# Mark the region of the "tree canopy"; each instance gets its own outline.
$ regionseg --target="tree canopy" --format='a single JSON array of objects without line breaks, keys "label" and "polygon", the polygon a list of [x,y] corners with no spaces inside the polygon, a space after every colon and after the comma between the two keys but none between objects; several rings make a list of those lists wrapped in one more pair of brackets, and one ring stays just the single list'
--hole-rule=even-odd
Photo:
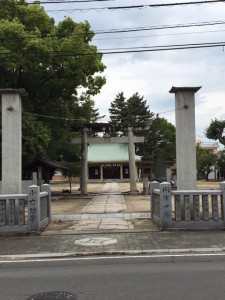
[{"label": "tree canopy", "polygon": [[166,160],[175,160],[176,156],[176,133],[175,126],[167,121],[165,118],[156,117],[152,122],[149,130],[146,134],[145,141],[146,139],[145,146],[145,155],[148,156],[157,157],[161,157]]},{"label": "tree canopy", "polygon": [[221,120],[215,119],[213,121],[212,119],[210,124],[206,129],[205,134],[207,138],[215,140],[219,140],[220,143],[224,145],[225,145],[225,133],[224,135],[225,129],[225,120]]},{"label": "tree canopy", "polygon": [[[23,143],[23,154],[24,162],[28,161],[32,156],[45,153],[54,158],[62,156],[66,145],[70,144],[71,133],[70,129],[72,122],[97,121],[100,117],[91,96],[98,94],[106,79],[99,74],[106,69],[96,47],[90,44],[94,34],[88,22],[76,23],[71,18],[67,18],[55,25],[54,20],[49,17],[42,6],[37,3],[29,4],[22,0],[7,0],[0,8],[0,88],[24,88],[29,95],[23,99],[23,120],[24,124]],[[35,131],[26,129],[35,127]]]},{"label": "tree canopy", "polygon": [[[116,125],[120,124],[122,128],[134,127],[139,128],[143,128],[150,123],[154,115],[150,110],[147,104],[147,100],[144,100],[144,97],[139,95],[138,93],[134,93],[130,98],[126,99],[123,92],[117,94],[115,100],[112,101],[109,109],[110,117],[110,121],[112,125]],[[123,131],[123,135],[125,135],[127,131]]]}]

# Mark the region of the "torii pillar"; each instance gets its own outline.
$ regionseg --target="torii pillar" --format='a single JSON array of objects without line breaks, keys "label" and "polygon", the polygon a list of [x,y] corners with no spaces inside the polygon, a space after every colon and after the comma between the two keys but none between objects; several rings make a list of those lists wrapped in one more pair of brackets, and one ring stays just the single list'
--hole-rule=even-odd
[{"label": "torii pillar", "polygon": [[82,142],[81,141],[82,148],[81,165],[81,173],[80,186],[81,194],[86,195],[87,193],[88,174],[88,146],[87,133],[87,129],[84,128],[82,131],[82,138],[81,136]]},{"label": "torii pillar", "polygon": [[131,193],[133,193],[137,192],[136,172],[135,169],[136,168],[135,163],[135,146],[134,141],[133,128],[128,128],[128,144],[129,160],[129,164],[130,182],[130,189]]},{"label": "torii pillar", "polygon": [[169,93],[175,93],[175,109],[176,131],[176,156],[177,178],[177,189],[182,190],[193,190],[197,189],[197,179],[196,156],[196,146],[195,123],[195,98],[194,94],[202,87],[172,87]]},{"label": "torii pillar", "polygon": [[26,93],[24,89],[0,89],[0,93],[2,96],[2,194],[20,194],[22,191],[22,129],[21,96],[26,96]]}]

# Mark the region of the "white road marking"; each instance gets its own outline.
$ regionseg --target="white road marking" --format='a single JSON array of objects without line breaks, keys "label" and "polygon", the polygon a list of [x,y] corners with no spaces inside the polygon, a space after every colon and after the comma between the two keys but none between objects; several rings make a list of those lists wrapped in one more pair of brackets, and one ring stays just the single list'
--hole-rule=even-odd
[{"label": "white road marking", "polygon": [[111,238],[101,237],[97,237],[99,238],[86,238],[74,241],[76,245],[91,246],[103,246],[117,243],[117,239]]}]

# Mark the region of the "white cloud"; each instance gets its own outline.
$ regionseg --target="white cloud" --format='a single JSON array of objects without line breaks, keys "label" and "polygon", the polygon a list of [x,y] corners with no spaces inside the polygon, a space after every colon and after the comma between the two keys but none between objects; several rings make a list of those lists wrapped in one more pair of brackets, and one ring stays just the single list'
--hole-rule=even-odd
[{"label": "white cloud", "polygon": [[220,120],[220,119],[224,119],[224,108],[225,92],[212,92],[204,95],[204,92],[202,95],[199,99],[196,104],[196,126],[198,129],[198,131],[201,127],[201,131],[204,132],[206,128],[210,125],[211,120],[215,119],[216,118]]},{"label": "white cloud", "polygon": [[[218,118],[225,118],[224,106],[225,88],[224,82],[225,64],[225,54],[223,47],[218,48],[205,48],[188,50],[152,52],[129,54],[104,55],[103,60],[107,68],[104,74],[107,81],[100,94],[95,97],[96,104],[101,114],[107,114],[110,103],[114,100],[117,93],[123,91],[128,98],[136,91],[147,99],[151,110],[155,113],[160,113],[174,109],[174,95],[169,94],[170,86],[202,86],[201,90],[196,94],[196,134],[204,138],[203,132],[209,124],[211,119]],[[70,16],[77,22],[88,20],[94,30],[119,28],[144,27],[203,22],[224,21],[225,7],[224,2],[212,5],[194,5],[159,8],[155,9],[151,8],[109,11],[104,9],[102,12],[92,11],[85,13],[77,11],[70,14],[65,12],[53,16],[58,21],[66,15]],[[220,42],[224,41],[225,24],[216,26],[205,26],[137,32],[118,34],[96,35],[93,41],[99,48],[150,46],[214,42]],[[83,7],[98,7],[149,4],[148,0],[132,0],[128,2],[124,0],[109,2],[102,2],[83,4]],[[160,115],[174,124],[174,111]],[[74,8],[75,3],[68,6],[65,2],[64,7]],[[174,1],[165,1],[161,3],[169,3]],[[121,38],[132,36],[136,38]],[[157,4],[157,0],[150,2]],[[79,2],[75,7],[80,7]],[[52,9],[53,5],[47,6]],[[175,2],[184,2],[178,0]]]}]

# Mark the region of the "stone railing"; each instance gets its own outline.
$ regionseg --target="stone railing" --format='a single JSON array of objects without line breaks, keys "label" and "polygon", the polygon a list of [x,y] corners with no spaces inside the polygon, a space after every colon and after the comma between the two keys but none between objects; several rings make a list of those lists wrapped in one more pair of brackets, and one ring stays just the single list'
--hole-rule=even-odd
[{"label": "stone railing", "polygon": [[166,182],[161,183],[156,182],[152,182],[150,186],[151,202],[151,212],[152,220],[158,225],[163,228],[194,228],[198,229],[205,228],[221,228],[225,227],[225,182],[221,183],[220,190],[177,190],[171,191],[171,185]]},{"label": "stone railing", "polygon": [[29,194],[7,195],[0,195],[0,232],[25,232],[38,231],[45,227],[50,222],[51,216],[51,195],[50,186],[46,184],[41,186],[41,193],[39,187],[35,185],[29,187]]},{"label": "stone railing", "polygon": [[45,227],[50,222],[51,218],[51,195],[50,186],[47,184],[43,184],[41,187],[41,193],[40,191],[40,187],[34,185],[29,187],[28,200],[28,231],[39,231],[40,229]]}]

